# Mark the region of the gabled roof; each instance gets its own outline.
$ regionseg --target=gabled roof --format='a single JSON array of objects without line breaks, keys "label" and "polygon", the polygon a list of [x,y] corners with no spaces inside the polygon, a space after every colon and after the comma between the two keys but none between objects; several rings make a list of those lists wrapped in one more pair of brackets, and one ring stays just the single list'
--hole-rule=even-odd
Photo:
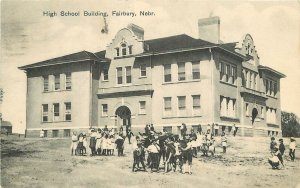
[{"label": "gabled roof", "polygon": [[36,63],[23,66],[19,67],[19,69],[24,70],[32,68],[47,66],[61,64],[75,62],[86,60],[92,60],[100,62],[104,59],[98,57],[94,54],[90,52],[86,51],[82,51],[80,52],[74,53],[67,55],[51,59],[43,61]]},{"label": "gabled roof", "polygon": [[284,78],[287,76],[269,67],[260,65],[258,67],[259,70],[263,71],[272,72],[270,73],[274,74],[280,78]]},{"label": "gabled roof", "polygon": [[180,34],[182,35],[178,35],[167,37],[149,40],[144,41],[145,43],[148,47],[146,47],[146,51],[155,52],[159,52],[182,49],[190,48],[203,47],[215,46],[215,44],[200,39],[196,39],[189,36],[185,34]]}]

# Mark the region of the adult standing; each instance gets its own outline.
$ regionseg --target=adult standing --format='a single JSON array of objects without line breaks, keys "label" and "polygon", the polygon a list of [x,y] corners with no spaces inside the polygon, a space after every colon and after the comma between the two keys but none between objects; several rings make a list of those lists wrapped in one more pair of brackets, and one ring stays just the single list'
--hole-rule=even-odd
[{"label": "adult standing", "polygon": [[128,128],[127,135],[128,141],[130,145],[131,143],[131,137],[134,136],[134,135],[131,130],[132,129]]}]

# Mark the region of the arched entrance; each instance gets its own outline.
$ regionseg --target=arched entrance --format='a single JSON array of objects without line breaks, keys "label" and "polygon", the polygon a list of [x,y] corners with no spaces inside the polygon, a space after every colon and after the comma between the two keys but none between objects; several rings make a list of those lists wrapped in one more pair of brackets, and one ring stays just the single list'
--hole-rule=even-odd
[{"label": "arched entrance", "polygon": [[252,126],[254,122],[256,117],[257,117],[258,113],[258,112],[257,108],[253,108],[252,113]]},{"label": "arched entrance", "polygon": [[116,125],[119,130],[122,127],[125,132],[126,129],[126,133],[129,127],[130,129],[131,125],[131,113],[130,109],[126,106],[121,106],[117,108],[115,112],[116,118]]}]

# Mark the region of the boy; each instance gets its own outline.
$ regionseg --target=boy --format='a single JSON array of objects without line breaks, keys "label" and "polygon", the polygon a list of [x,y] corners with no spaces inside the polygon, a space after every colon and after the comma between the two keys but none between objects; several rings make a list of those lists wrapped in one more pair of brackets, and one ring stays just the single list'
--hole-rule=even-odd
[{"label": "boy", "polygon": [[277,144],[274,137],[271,137],[270,150],[270,152],[273,152],[275,148],[276,146],[277,148]]},{"label": "boy", "polygon": [[273,152],[271,152],[272,156],[268,161],[269,163],[272,167],[272,169],[278,169],[279,165],[279,162],[281,162],[282,166],[284,166],[283,161],[281,154],[276,146],[273,150]]},{"label": "boy", "polygon": [[279,150],[282,156],[284,156],[285,147],[283,143],[283,139],[281,139],[283,138],[279,139],[279,144],[280,142],[279,146]]},{"label": "boy", "polygon": [[294,137],[291,137],[290,139],[289,150],[290,148],[289,155],[290,156],[292,161],[296,160],[295,159],[295,154],[296,142]]},{"label": "boy", "polygon": [[74,130],[72,137],[71,138],[72,142],[71,147],[71,153],[72,157],[74,152],[76,156],[77,154],[77,144],[78,138],[76,133]]},{"label": "boy", "polygon": [[143,145],[142,147],[142,142],[138,141],[137,143],[137,147],[134,151],[133,154],[134,158],[133,169],[132,167],[132,172],[136,171],[135,168],[136,164],[138,167],[140,162],[141,163],[143,167],[144,171],[146,171],[146,168],[144,163],[145,155],[145,151]]}]

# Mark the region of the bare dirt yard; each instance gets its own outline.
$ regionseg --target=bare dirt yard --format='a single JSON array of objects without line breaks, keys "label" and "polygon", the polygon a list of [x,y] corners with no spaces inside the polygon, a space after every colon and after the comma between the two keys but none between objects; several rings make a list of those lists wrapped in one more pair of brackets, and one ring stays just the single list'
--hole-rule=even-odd
[{"label": "bare dirt yard", "polygon": [[[295,162],[290,161],[288,155],[288,148],[289,140],[285,138],[284,143],[286,144],[285,167],[279,170],[273,170],[266,160],[270,157],[269,148],[270,138],[256,138],[228,137],[228,149],[226,154],[221,154],[220,138],[217,138],[217,145],[215,157],[207,157],[199,156],[193,159],[192,175],[184,174],[177,172],[164,173],[162,168],[159,172],[131,172],[132,163],[133,159],[132,154],[132,147],[126,141],[125,150],[125,156],[121,157],[113,156],[71,156],[70,147],[71,142],[70,139],[41,139],[19,138],[16,136],[1,136],[1,186],[5,188],[10,187],[99,187],[110,187],[114,188],[123,187],[170,187],[174,188],[189,187],[231,187],[289,187],[287,188],[300,187],[300,152],[299,145],[296,151],[296,158]],[[297,143],[300,144],[299,139]]]}]

